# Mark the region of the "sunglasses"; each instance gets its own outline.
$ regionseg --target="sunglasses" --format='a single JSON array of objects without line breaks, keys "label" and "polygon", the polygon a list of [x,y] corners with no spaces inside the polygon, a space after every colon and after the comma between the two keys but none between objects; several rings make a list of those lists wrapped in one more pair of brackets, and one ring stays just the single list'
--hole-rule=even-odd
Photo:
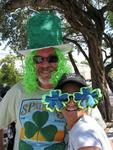
[{"label": "sunglasses", "polygon": [[84,109],[93,108],[98,104],[102,97],[102,95],[100,89],[93,89],[89,87],[82,87],[79,92],[74,92],[73,94],[67,93],[62,93],[62,91],[60,90],[51,90],[49,95],[47,94],[48,95],[43,95],[42,100],[43,104],[45,104],[47,109],[52,112],[56,110],[59,111],[61,111],[65,106],[66,108],[67,103],[71,100],[73,100],[76,104],[79,107],[77,108]]},{"label": "sunglasses", "polygon": [[47,57],[38,56],[34,56],[33,59],[33,61],[37,64],[43,63],[45,60],[49,63],[57,63],[58,61],[58,57],[55,55],[51,55]]}]

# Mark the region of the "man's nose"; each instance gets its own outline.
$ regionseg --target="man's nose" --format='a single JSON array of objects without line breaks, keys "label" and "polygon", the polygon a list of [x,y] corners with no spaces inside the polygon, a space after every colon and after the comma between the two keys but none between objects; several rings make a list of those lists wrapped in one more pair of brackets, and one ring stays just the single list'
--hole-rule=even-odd
[{"label": "man's nose", "polygon": [[45,58],[43,62],[42,63],[43,67],[48,67],[50,64],[46,58]]}]

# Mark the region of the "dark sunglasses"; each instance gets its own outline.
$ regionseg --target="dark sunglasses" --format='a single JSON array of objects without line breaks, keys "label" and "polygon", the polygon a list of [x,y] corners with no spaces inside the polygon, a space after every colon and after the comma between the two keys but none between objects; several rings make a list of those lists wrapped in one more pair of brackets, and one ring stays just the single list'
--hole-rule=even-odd
[{"label": "dark sunglasses", "polygon": [[33,60],[36,64],[43,63],[45,60],[49,62],[47,63],[57,63],[58,61],[58,57],[55,55],[51,55],[46,58],[41,56],[35,56],[34,55]]}]

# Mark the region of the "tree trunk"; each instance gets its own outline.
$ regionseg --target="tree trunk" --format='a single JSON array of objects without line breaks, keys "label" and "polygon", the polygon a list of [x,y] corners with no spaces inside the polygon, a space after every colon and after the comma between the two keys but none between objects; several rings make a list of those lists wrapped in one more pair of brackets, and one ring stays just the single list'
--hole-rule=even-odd
[{"label": "tree trunk", "polygon": [[74,61],[72,54],[72,51],[68,53],[69,58],[73,67],[75,73],[80,74],[80,73],[75,63],[75,59]]},{"label": "tree trunk", "polygon": [[98,43],[95,38],[90,38],[89,45],[90,50],[89,51],[90,64],[91,70],[92,86],[95,88],[100,88],[102,92],[103,96],[103,101],[100,103],[99,108],[102,114],[102,115],[106,121],[110,121],[112,116],[112,115],[111,111],[112,112],[109,99],[107,88],[107,84],[105,76],[105,68],[104,70],[102,55],[101,50],[97,44]]},{"label": "tree trunk", "polygon": [[[112,10],[113,8],[113,4],[111,0],[111,3],[102,9],[98,10],[93,7],[90,3],[89,1],[83,0],[79,1],[73,0],[53,0],[39,0],[33,1],[29,0],[27,1],[23,0],[22,2],[19,0],[15,0],[17,1],[10,0],[10,2],[11,3],[7,4],[5,8],[9,10],[14,9],[21,5],[21,7],[25,6],[26,5],[28,6],[29,3],[36,7],[40,6],[41,4],[43,5],[48,3],[49,4],[51,3],[52,8],[54,5],[56,9],[57,8],[59,8],[64,13],[67,20],[70,24],[71,26],[74,30],[79,32],[86,36],[87,41],[85,42],[88,44],[89,52],[90,65],[91,69],[91,74],[93,85],[93,87],[100,88],[102,91],[103,95],[103,99],[104,99],[101,104],[100,110],[105,118],[108,122],[111,118],[111,109],[109,99],[107,92],[107,85],[105,77],[105,70],[103,65],[102,54],[100,47],[101,46],[102,36],[104,29],[104,24],[105,18],[103,17],[104,15],[104,11],[107,9]],[[17,2],[13,4],[13,2]]]}]

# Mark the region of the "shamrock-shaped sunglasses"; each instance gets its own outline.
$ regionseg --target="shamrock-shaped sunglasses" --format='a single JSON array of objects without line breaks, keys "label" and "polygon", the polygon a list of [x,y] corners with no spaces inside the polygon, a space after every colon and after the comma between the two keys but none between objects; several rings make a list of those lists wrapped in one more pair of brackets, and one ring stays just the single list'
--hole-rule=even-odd
[{"label": "shamrock-shaped sunglasses", "polygon": [[89,87],[82,87],[80,90],[80,92],[76,92],[72,94],[66,93],[62,93],[61,90],[51,90],[49,95],[47,95],[47,94],[42,97],[42,101],[44,105],[45,103],[47,110],[49,110],[51,112],[55,111],[59,111],[60,112],[65,106],[66,108],[66,104],[71,100],[73,100],[76,104],[79,107],[77,108],[83,109],[94,108],[99,102],[102,97],[101,90],[99,89],[93,89]]}]

